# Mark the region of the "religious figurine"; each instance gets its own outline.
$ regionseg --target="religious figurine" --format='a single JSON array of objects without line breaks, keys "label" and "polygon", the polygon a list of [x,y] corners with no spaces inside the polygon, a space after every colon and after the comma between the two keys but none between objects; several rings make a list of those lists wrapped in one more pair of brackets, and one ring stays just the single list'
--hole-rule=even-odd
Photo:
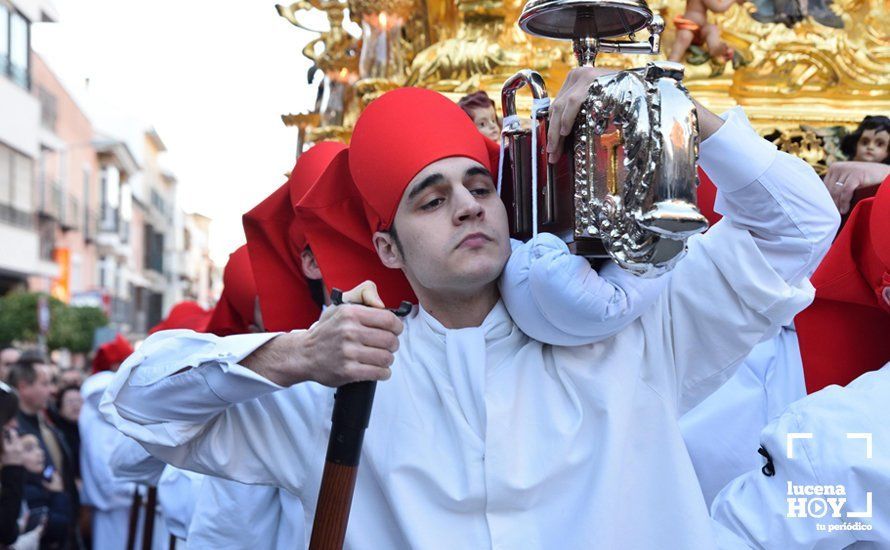
[{"label": "religious figurine", "polygon": [[[708,12],[723,13],[730,9],[734,4],[742,4],[745,0],[687,0],[685,13],[675,17],[673,21],[676,28],[676,37],[668,59],[675,62],[682,62],[688,51],[696,47],[707,46],[708,56],[721,68],[714,72],[722,72],[722,66],[726,63],[733,60],[735,52],[727,43],[722,40],[720,28],[716,25],[708,21]],[[698,58],[703,58],[699,52],[693,53],[699,53]]]}]

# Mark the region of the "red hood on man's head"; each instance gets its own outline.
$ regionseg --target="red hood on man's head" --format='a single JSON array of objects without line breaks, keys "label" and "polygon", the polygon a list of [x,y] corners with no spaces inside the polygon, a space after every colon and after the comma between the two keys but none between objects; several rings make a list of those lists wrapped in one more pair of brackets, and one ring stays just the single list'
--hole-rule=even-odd
[{"label": "red hood on man's head", "polygon": [[114,369],[118,365],[123,362],[133,353],[134,349],[130,343],[118,332],[114,340],[101,345],[97,350],[92,363],[92,372],[93,374]]},{"label": "red hood on man's head", "polygon": [[349,168],[355,185],[365,202],[369,228],[372,232],[389,228],[394,218],[400,200],[410,180],[429,164],[450,157],[465,157],[475,160],[490,170],[495,177],[497,168],[493,162],[492,142],[482,135],[460,107],[439,93],[420,88],[401,88],[386,93],[370,103],[357,120],[350,143]]},{"label": "red hood on man's head", "polygon": [[313,299],[302,271],[300,255],[306,245],[306,236],[294,216],[294,206],[317,180],[334,156],[346,147],[342,143],[321,142],[302,154],[297,161],[287,182],[243,217],[243,224],[265,329],[271,331],[284,331],[309,327],[320,316],[320,309]]},{"label": "red hood on man's head", "polygon": [[210,319],[206,331],[220,336],[249,333],[255,324],[255,307],[257,292],[246,244],[231,254],[223,273],[223,291]]},{"label": "red hood on man's head", "polygon": [[890,181],[884,181],[876,196],[859,202],[811,280],[816,289],[816,298],[813,304],[795,318],[808,392],[813,392],[831,384],[845,385],[863,373],[878,369],[890,360],[890,309],[881,296],[882,290],[890,285]]},{"label": "red hood on man's head", "polygon": [[212,311],[206,310],[194,301],[183,301],[174,305],[171,309],[167,317],[160,323],[149,330],[149,335],[162,330],[183,329],[188,329],[200,332],[204,332],[209,321]]}]

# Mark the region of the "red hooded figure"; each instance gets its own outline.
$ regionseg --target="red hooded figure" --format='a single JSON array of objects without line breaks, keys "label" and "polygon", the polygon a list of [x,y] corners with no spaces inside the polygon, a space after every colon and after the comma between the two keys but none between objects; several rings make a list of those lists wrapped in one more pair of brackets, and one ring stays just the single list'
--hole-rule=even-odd
[{"label": "red hooded figure", "polygon": [[296,163],[288,181],[243,217],[243,222],[249,254],[259,299],[265,331],[283,331],[307,328],[320,317],[320,309],[313,299],[301,266],[301,255],[306,245],[306,238],[301,227],[294,217],[294,206],[319,178],[335,155],[344,149],[345,145],[333,142],[321,142],[301,155]]},{"label": "red hooded figure", "polygon": [[874,197],[859,202],[811,280],[816,289],[815,302],[796,317],[795,324],[798,333],[807,391],[811,393],[832,384],[845,385],[865,372],[878,369],[890,361],[890,219],[890,181],[884,181]]},{"label": "red hooded figure", "polygon": [[367,280],[373,281],[382,300],[388,307],[397,307],[402,301],[417,302],[416,298],[407,280],[401,270],[387,268],[382,264],[372,243],[372,233],[368,225],[362,200],[352,180],[349,170],[349,150],[345,149],[336,155],[319,180],[295,207],[295,215],[306,236],[328,289],[348,290]]},{"label": "red hooded figure", "polygon": [[255,318],[257,292],[246,244],[231,254],[223,272],[223,291],[206,328],[207,332],[222,336],[241,334],[258,331],[261,327]]},{"label": "red hooded figure", "polygon": [[133,353],[134,349],[128,340],[118,333],[114,340],[101,345],[97,350],[92,363],[92,374],[105,371],[116,371],[118,366],[123,362]]},{"label": "red hooded figure", "polygon": [[174,305],[165,319],[160,323],[149,330],[149,334],[164,330],[181,329],[188,329],[200,332],[204,332],[209,321],[212,311],[206,310],[194,301],[183,301]]}]

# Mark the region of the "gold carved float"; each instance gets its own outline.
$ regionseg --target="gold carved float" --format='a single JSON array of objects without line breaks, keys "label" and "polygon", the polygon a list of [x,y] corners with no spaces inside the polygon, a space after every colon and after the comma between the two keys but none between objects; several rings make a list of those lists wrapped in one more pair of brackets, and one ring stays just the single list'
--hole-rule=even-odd
[{"label": "gold carved float", "polygon": [[[838,145],[840,137],[857,125],[866,114],[890,114],[890,0],[752,0],[734,3],[722,13],[707,12],[707,22],[718,26],[721,40],[733,50],[732,60],[712,59],[704,48],[692,46],[684,56],[687,74],[684,81],[692,95],[717,112],[742,105],[759,133],[823,171],[828,163],[841,157]],[[516,24],[524,3],[519,0],[304,0],[277,7],[279,14],[292,24],[318,33],[301,53],[312,61],[318,75],[318,101],[308,113],[283,115],[284,124],[300,129],[300,146],[327,138],[347,141],[356,117],[366,103],[387,90],[407,84],[438,90],[455,99],[482,88],[497,102],[504,80],[521,68],[531,68],[544,75],[549,90],[558,90],[567,73],[575,64],[571,44],[527,36]],[[666,22],[660,59],[667,59],[676,37],[675,17],[687,13],[686,0],[651,0],[648,6]],[[655,56],[600,54],[597,66],[624,68],[643,65]],[[311,10],[326,14],[329,25],[321,30],[302,23]],[[343,24],[353,21],[351,34]]]}]

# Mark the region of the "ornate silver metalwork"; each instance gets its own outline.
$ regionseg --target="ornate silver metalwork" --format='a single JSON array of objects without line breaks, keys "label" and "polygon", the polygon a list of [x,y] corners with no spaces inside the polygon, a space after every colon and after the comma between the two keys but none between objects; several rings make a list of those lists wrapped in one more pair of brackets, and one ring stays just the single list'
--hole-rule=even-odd
[{"label": "ornate silver metalwork", "polygon": [[[529,147],[530,131],[522,129],[515,120],[515,92],[525,84],[530,84],[535,98],[547,97],[541,76],[525,69],[505,83],[502,96],[505,119],[505,162],[502,169],[510,174],[511,186],[502,196],[512,206],[511,221],[516,236],[528,237],[530,200],[523,198],[536,193],[538,230],[554,232],[567,241],[574,252],[589,257],[609,256],[625,269],[641,276],[656,276],[670,270],[685,253],[687,238],[706,229],[708,223],[696,207],[698,128],[695,106],[682,83],[683,65],[667,62],[652,62],[643,67],[597,78],[588,90],[588,96],[576,120],[568,163],[561,166],[548,166],[542,146],[533,152]],[[519,24],[528,33],[560,39],[572,39],[579,63],[592,65],[598,51],[657,53],[663,22],[650,11],[643,0],[531,0],[525,5]],[[546,132],[549,110],[538,110],[537,143]],[[637,42],[633,33],[648,28],[651,37],[645,42]],[[542,198],[549,197],[553,212],[541,212]],[[537,171],[530,170],[530,156],[536,155]],[[561,200],[566,192],[571,195],[568,204]],[[628,40],[610,40],[626,34]]]},{"label": "ornate silver metalwork", "polygon": [[698,150],[696,108],[681,82],[683,65],[664,62],[648,64],[646,68],[627,71],[599,78],[590,86],[589,94],[576,121],[574,151],[575,214],[575,238],[601,238],[609,255],[624,268],[640,275],[657,275],[671,269],[685,252],[685,239],[707,228],[707,222],[696,207],[695,189],[698,182],[695,168]]}]

